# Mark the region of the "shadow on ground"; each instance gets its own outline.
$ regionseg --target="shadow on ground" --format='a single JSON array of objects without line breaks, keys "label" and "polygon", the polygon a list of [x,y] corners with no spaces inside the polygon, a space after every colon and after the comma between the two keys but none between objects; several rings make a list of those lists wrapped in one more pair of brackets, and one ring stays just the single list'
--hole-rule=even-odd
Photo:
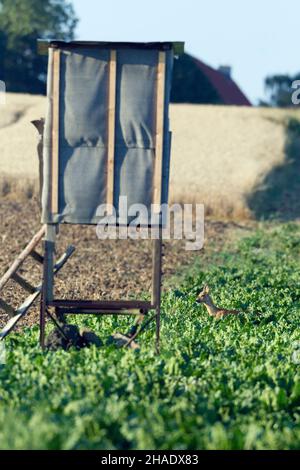
[{"label": "shadow on ground", "polygon": [[286,126],[285,160],[284,163],[274,167],[261,183],[247,198],[247,203],[253,214],[258,219],[278,219],[284,221],[292,220],[300,218],[300,122],[296,119],[292,118],[287,121]]}]

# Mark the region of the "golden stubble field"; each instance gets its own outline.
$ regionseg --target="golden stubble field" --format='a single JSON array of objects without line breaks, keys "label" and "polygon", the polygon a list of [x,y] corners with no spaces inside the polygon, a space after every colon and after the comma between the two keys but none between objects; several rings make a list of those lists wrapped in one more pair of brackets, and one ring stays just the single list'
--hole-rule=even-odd
[{"label": "golden stubble field", "polygon": [[[286,110],[258,108],[192,105],[171,105],[170,116],[173,134],[170,182],[170,194],[172,202],[196,202],[205,204],[207,214],[219,217],[243,218],[251,215],[247,203],[247,197],[261,184],[272,169],[285,163],[286,131],[286,120],[292,116],[300,118],[300,110]],[[0,191],[2,196],[22,191],[29,198],[37,188],[38,170],[38,161],[36,153],[37,133],[30,121],[45,116],[46,99],[42,96],[8,93],[6,106],[0,106],[0,172],[1,176]]]}]

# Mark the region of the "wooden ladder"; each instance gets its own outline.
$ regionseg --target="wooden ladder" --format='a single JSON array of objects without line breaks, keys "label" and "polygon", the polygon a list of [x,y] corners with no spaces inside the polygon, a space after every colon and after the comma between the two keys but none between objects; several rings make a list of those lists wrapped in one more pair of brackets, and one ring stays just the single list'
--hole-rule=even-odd
[{"label": "wooden ladder", "polygon": [[[34,286],[20,275],[17,271],[22,265],[26,259],[30,256],[36,261],[42,265],[44,262],[44,257],[35,250],[36,247],[42,239],[46,232],[46,226],[44,225],[34,236],[32,239],[0,279],[0,292],[11,278],[24,289],[29,295],[21,305],[16,310],[10,305],[0,298],[0,308],[6,312],[10,318],[8,322],[0,333],[0,341],[4,339],[13,329],[21,318],[26,315],[27,312],[42,292],[43,283],[42,282],[38,285]],[[53,266],[53,275],[56,275],[68,260],[75,250],[75,248],[71,244],[64,253]]]}]

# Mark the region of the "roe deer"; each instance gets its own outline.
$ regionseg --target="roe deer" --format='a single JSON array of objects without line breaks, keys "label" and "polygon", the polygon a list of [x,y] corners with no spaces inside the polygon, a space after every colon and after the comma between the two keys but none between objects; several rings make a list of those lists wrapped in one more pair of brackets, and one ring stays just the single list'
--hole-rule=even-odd
[{"label": "roe deer", "polygon": [[232,314],[238,314],[242,312],[235,310],[230,310],[217,307],[213,302],[212,298],[209,294],[209,287],[205,286],[199,294],[196,301],[198,303],[203,303],[205,306],[210,316],[214,316],[216,318],[221,318],[224,316]]},{"label": "roe deer", "polygon": [[44,131],[45,119],[43,118],[38,119],[40,120],[35,120],[31,121],[31,122],[37,130],[39,135],[38,139],[37,150],[39,162],[39,184],[40,202],[40,206],[41,204],[42,197],[43,177],[43,135]]}]

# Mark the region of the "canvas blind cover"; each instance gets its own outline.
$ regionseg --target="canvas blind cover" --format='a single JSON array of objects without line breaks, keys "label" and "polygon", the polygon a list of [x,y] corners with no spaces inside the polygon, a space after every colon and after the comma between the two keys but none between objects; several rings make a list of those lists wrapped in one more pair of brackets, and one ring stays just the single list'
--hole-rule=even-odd
[{"label": "canvas blind cover", "polygon": [[48,81],[47,88],[48,105],[44,135],[44,180],[42,202],[42,223],[60,223],[95,224],[99,221],[98,206],[111,201],[117,210],[120,196],[126,196],[128,206],[137,203],[146,205],[149,210],[152,202],[167,202],[171,143],[168,113],[173,57],[172,48],[162,51],[158,49],[84,47],[49,47]]}]

